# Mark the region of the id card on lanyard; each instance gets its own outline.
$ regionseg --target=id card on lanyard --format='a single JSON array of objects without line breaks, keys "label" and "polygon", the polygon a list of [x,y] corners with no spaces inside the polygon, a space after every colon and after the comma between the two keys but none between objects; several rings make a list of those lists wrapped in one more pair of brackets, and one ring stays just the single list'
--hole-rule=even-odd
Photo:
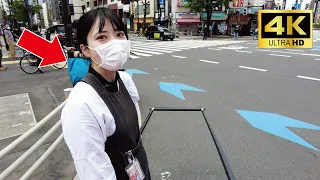
[{"label": "id card on lanyard", "polygon": [[143,172],[140,164],[137,158],[134,157],[132,151],[129,151],[125,154],[128,155],[128,160],[129,164],[125,169],[126,172],[129,178],[129,180],[144,180],[145,176]]},{"label": "id card on lanyard", "polygon": [[144,180],[145,176],[141,168],[139,161],[135,158],[132,162],[132,163],[127,166],[126,169],[125,169],[128,175],[130,180]]}]

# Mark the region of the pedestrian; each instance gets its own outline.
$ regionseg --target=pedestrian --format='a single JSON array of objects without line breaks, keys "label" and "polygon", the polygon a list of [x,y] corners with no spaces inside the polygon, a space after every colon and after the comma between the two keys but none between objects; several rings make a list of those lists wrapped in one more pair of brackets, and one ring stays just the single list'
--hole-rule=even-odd
[{"label": "pedestrian", "polygon": [[14,27],[13,33],[14,37],[16,43],[19,39],[22,33],[22,32],[18,26],[14,26]]},{"label": "pedestrian", "polygon": [[207,40],[208,33],[208,29],[206,25],[205,25],[203,29],[203,40]]},{"label": "pedestrian", "polygon": [[65,141],[73,157],[78,177],[81,180],[119,180],[140,179],[151,180],[148,164],[147,156],[141,139],[141,135],[139,129],[137,112],[135,105],[139,99],[139,95],[136,87],[130,75],[125,72],[119,71],[130,56],[130,43],[127,39],[126,27],[116,13],[110,9],[106,8],[95,8],[80,17],[77,28],[77,39],[80,45],[80,50],[86,58],[90,59],[91,63],[88,74],[79,82],[74,87],[69,96],[61,114],[62,127]]},{"label": "pedestrian", "polygon": [[234,30],[234,39],[237,40],[238,39],[239,31],[239,27],[237,24],[236,27]]},{"label": "pedestrian", "polygon": [[[2,56],[3,58],[2,52],[2,48],[3,46],[1,40],[0,43],[0,49],[1,47],[0,52],[0,71],[5,71],[7,68],[3,66],[2,65]],[[0,35],[1,36],[3,37],[3,35],[1,32]]]},{"label": "pedestrian", "polygon": [[16,55],[15,51],[15,47],[14,38],[12,33],[10,29],[11,29],[9,25],[7,24],[5,25],[4,34],[4,38],[5,38],[7,43],[9,47],[10,56],[10,60],[14,61],[16,59],[15,55]]}]

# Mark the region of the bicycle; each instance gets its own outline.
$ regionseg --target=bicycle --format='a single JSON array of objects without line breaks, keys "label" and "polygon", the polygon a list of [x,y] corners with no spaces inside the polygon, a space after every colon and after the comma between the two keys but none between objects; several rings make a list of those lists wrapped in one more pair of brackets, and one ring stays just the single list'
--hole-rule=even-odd
[{"label": "bicycle", "polygon": [[[39,67],[38,61],[37,61],[39,58],[33,54],[24,50],[23,51],[23,56],[20,60],[19,64],[22,71],[28,74],[33,74],[38,71]],[[65,62],[58,63],[51,65],[54,69],[62,69],[66,67],[67,65],[67,61]],[[68,59],[68,51],[72,48],[69,48],[65,46],[63,46],[63,51],[67,59]],[[32,70],[28,70],[29,66],[31,69]]]}]

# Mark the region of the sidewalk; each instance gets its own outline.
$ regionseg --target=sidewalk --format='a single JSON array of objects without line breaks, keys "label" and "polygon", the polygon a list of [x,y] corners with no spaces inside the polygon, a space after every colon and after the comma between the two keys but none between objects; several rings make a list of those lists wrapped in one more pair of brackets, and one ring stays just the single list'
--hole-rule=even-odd
[{"label": "sidewalk", "polygon": [[[2,50],[2,55],[3,55],[2,59],[2,63],[3,65],[10,64],[15,64],[19,63],[20,59],[16,59],[15,61],[10,61],[9,58],[10,54],[9,51],[6,50],[5,43],[3,39],[4,38],[0,38],[1,44],[3,45]],[[17,46],[15,47],[16,53],[16,57],[19,58],[23,56],[23,54],[19,52],[19,48]]]}]

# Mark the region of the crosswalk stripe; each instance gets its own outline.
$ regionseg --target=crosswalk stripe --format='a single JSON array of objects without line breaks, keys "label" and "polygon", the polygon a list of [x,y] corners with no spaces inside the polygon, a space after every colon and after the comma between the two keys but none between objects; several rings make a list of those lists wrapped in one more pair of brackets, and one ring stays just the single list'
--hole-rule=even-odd
[{"label": "crosswalk stripe", "polygon": [[139,56],[149,57],[153,55],[143,53],[135,52],[134,50],[134,54],[138,55]]},{"label": "crosswalk stripe", "polygon": [[[165,47],[170,48],[180,49],[183,50],[189,49],[191,48],[182,47],[174,45],[165,45]],[[158,46],[162,47],[164,46],[158,45],[149,45],[144,47],[147,47],[145,48],[152,47],[160,47]]]},{"label": "crosswalk stripe", "polygon": [[140,57],[134,55],[130,55],[131,60],[132,59],[136,59]]},{"label": "crosswalk stripe", "polygon": [[[155,52],[172,53],[174,51],[162,50],[159,49],[155,47],[153,48],[148,48],[146,49],[151,50]],[[146,50],[145,49],[147,48],[143,47],[139,47],[135,46],[134,49]]]},{"label": "crosswalk stripe", "polygon": [[155,52],[151,51],[141,50],[135,48],[131,48],[131,49],[134,53],[138,52],[151,54],[160,55],[164,53]]},{"label": "crosswalk stripe", "polygon": [[154,45],[150,46],[133,46],[136,47],[151,48],[149,47],[154,48],[156,48],[160,50],[164,50],[175,51],[181,51],[183,50],[175,47],[170,47],[172,46],[165,48],[167,47],[158,47]]}]

